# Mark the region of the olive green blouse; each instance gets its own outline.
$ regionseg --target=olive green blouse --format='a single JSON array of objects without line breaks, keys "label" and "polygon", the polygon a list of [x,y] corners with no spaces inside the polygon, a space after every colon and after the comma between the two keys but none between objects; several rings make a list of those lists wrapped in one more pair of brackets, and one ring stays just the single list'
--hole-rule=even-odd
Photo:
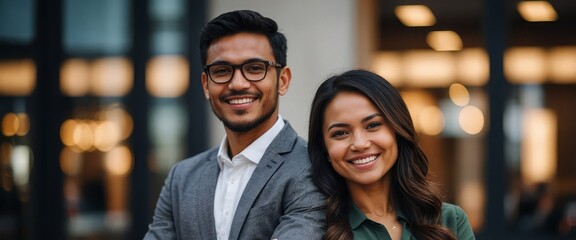
[{"label": "olive green blouse", "polygon": [[[382,224],[373,221],[367,218],[365,215],[354,203],[349,213],[349,222],[351,226],[355,240],[390,240],[391,238],[386,229]],[[466,213],[458,206],[447,203],[442,204],[441,223],[442,225],[451,229],[459,240],[465,239],[463,240],[476,239],[468,220]],[[408,219],[404,216],[402,212],[398,211],[397,218],[402,226],[402,240],[408,240],[415,239],[412,234],[408,225]]]}]

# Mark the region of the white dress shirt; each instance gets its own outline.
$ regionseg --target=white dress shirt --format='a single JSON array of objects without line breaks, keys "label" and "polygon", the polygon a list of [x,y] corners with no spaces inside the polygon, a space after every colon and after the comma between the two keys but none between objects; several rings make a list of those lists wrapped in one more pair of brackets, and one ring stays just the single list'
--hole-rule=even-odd
[{"label": "white dress shirt", "polygon": [[231,159],[228,154],[227,136],[225,136],[221,142],[217,156],[218,163],[220,167],[220,171],[215,192],[214,211],[215,224],[218,240],[228,240],[232,223],[237,206],[243,192],[252,174],[267,148],[278,134],[283,128],[285,124],[281,116],[279,114],[277,121],[272,127],[240,153]]}]

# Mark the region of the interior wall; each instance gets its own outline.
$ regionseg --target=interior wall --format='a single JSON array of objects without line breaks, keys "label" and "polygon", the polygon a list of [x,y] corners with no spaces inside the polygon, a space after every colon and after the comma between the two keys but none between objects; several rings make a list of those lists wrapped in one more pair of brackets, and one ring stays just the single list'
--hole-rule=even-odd
[{"label": "interior wall", "polygon": [[[307,138],[309,111],[313,96],[320,82],[332,74],[342,72],[356,66],[356,1],[344,0],[316,0],[312,1],[300,0],[285,1],[281,0],[242,0],[238,1],[214,0],[208,2],[209,6],[208,20],[224,12],[241,9],[251,9],[273,19],[278,23],[280,31],[284,33],[288,40],[288,55],[287,60],[292,72],[292,79],[288,93],[280,98],[280,115],[289,122],[302,137]],[[210,127],[210,146],[217,146],[224,135],[224,130],[220,121],[211,112],[209,121]],[[198,75],[197,82],[191,84],[200,84],[200,78]]]}]

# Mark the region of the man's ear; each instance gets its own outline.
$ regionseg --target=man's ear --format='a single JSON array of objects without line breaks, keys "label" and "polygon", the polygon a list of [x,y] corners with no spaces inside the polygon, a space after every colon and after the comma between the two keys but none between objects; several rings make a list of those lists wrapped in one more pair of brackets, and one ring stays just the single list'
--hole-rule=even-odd
[{"label": "man's ear", "polygon": [[279,77],[279,94],[282,96],[286,94],[289,88],[290,83],[291,79],[291,69],[287,66],[284,67],[279,70],[281,71]]},{"label": "man's ear", "polygon": [[202,72],[201,76],[201,80],[204,94],[206,99],[208,100],[210,99],[208,87],[208,77],[205,72]]}]

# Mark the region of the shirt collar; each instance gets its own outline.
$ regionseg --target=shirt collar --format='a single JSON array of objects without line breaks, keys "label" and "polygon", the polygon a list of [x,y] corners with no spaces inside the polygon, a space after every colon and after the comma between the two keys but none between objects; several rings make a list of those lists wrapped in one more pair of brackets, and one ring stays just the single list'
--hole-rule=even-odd
[{"label": "shirt collar", "polygon": [[[258,164],[265,152],[268,147],[284,127],[285,123],[281,115],[278,115],[278,118],[274,125],[262,135],[258,138],[241,152],[237,156],[243,157],[253,162],[253,163]],[[227,161],[231,162],[228,152],[227,136],[224,136],[221,142],[217,155],[218,163],[222,169],[223,162]]]},{"label": "shirt collar", "polygon": [[[352,205],[349,212],[349,223],[352,229],[356,229],[358,227],[366,220],[371,221],[371,220],[367,218],[365,214],[356,206],[357,205],[353,203],[350,205]],[[407,219],[403,213],[400,209],[397,209],[397,219],[405,221],[407,221]]]},{"label": "shirt collar", "polygon": [[352,229],[355,229],[363,223],[367,218],[363,212],[355,205],[357,204],[352,203],[351,206],[349,213],[349,222]]}]

